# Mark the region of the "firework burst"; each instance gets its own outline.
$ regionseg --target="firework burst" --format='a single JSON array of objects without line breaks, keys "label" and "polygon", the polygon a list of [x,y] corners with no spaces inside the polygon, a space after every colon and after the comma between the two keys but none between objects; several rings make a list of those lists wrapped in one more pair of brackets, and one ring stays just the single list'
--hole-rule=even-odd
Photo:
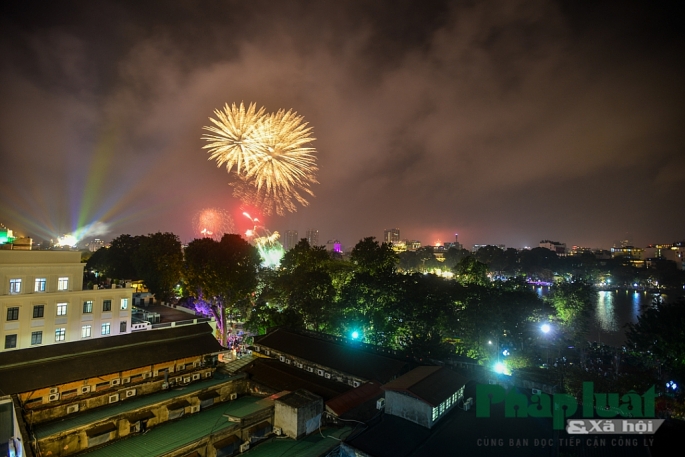
[{"label": "firework burst", "polygon": [[216,119],[209,118],[215,126],[205,126],[204,129],[214,134],[205,134],[202,139],[209,141],[202,149],[209,149],[210,156],[208,160],[216,160],[218,167],[225,164],[229,174],[235,166],[237,173],[249,169],[255,158],[259,144],[260,126],[264,117],[264,107],[257,111],[254,102],[246,109],[242,102],[239,107],[234,104],[230,107],[226,103],[223,110],[215,110]]},{"label": "firework burst", "polygon": [[193,224],[195,235],[199,238],[211,238],[216,241],[220,241],[224,234],[234,233],[235,229],[232,217],[224,210],[216,208],[205,208],[198,212],[193,219]]},{"label": "firework burst", "polygon": [[308,206],[307,196],[314,196],[310,185],[319,183],[314,176],[318,170],[316,163],[316,149],[308,146],[315,139],[311,137],[312,128],[296,112],[283,110],[270,114],[264,114],[264,108],[257,110],[254,102],[246,109],[242,104],[238,107],[225,105],[224,111],[215,111],[218,120],[210,119],[214,125],[203,128],[215,134],[202,137],[211,143],[204,146],[210,153],[209,160],[216,160],[218,166],[225,164],[229,173],[234,179],[230,184],[233,188],[233,195],[245,203],[259,207],[265,214],[295,212],[298,204]]}]

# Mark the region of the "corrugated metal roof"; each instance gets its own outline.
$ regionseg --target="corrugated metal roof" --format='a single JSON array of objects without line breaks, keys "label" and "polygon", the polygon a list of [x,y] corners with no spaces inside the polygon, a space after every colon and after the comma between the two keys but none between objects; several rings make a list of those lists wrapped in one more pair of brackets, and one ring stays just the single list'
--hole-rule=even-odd
[{"label": "corrugated metal roof", "polygon": [[110,404],[105,408],[99,408],[88,410],[67,416],[60,420],[34,426],[34,432],[39,439],[58,433],[101,421],[110,417],[144,408],[177,397],[189,394],[226,383],[245,376],[241,375],[228,379],[205,379],[180,388],[165,390],[151,394],[134,397],[121,402]]},{"label": "corrugated metal roof", "polygon": [[9,394],[25,392],[89,378],[133,369],[148,365],[184,358],[214,353],[224,350],[213,335],[211,326],[205,323],[165,329],[147,331],[130,334],[47,346],[0,353],[0,391]]},{"label": "corrugated metal roof", "polygon": [[366,402],[377,398],[383,395],[383,391],[378,383],[369,382],[363,384],[356,388],[342,394],[326,402],[326,408],[338,416],[339,416]]},{"label": "corrugated metal roof", "polygon": [[254,344],[285,353],[317,364],[326,367],[366,380],[374,380],[385,383],[408,370],[410,365],[408,361],[398,359],[371,352],[349,345],[345,345],[307,335],[297,333],[280,328],[265,335],[256,338]]},{"label": "corrugated metal roof", "polygon": [[231,427],[238,429],[237,425],[228,421],[226,414],[240,418],[264,408],[256,406],[262,399],[255,397],[245,396],[233,401],[219,404],[191,415],[184,416],[179,420],[168,422],[149,429],[145,433],[109,443],[103,447],[92,450],[78,455],[89,455],[93,457],[156,457],[161,456],[199,440],[203,437]]},{"label": "corrugated metal roof", "polygon": [[399,391],[403,391],[421,399],[433,407],[438,406],[468,382],[467,378],[445,367],[425,366],[423,367],[418,367],[413,370],[383,386],[383,390]]}]

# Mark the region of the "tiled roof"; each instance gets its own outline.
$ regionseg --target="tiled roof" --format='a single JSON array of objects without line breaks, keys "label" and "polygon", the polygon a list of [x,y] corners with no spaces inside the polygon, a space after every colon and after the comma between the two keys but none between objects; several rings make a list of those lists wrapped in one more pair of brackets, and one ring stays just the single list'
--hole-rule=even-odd
[{"label": "tiled roof", "polygon": [[406,392],[421,399],[432,406],[436,407],[467,383],[468,379],[448,368],[436,366],[421,366],[388,383],[383,386],[383,390],[400,391]]},{"label": "tiled roof", "polygon": [[265,335],[256,338],[254,344],[285,353],[304,360],[366,380],[373,380],[384,383],[405,372],[410,368],[410,361],[390,357],[348,345],[341,344],[321,338],[297,333],[280,328]]},{"label": "tiled roof", "polygon": [[354,389],[348,391],[326,402],[326,408],[338,416],[341,416],[354,408],[368,401],[377,399],[383,395],[383,392],[380,385],[374,382],[367,382]]},{"label": "tiled roof", "polygon": [[0,390],[6,394],[14,394],[123,371],[182,358],[198,356],[219,352],[224,350],[212,334],[212,329],[207,323],[139,332],[130,334],[57,344],[47,346],[0,353]]},{"label": "tiled roof", "polygon": [[293,391],[299,389],[305,389],[320,396],[325,400],[338,396],[341,393],[351,389],[351,386],[323,378],[317,375],[281,362],[276,360],[261,358],[256,358],[251,364],[242,370],[248,374],[253,382],[264,386],[274,391]]}]

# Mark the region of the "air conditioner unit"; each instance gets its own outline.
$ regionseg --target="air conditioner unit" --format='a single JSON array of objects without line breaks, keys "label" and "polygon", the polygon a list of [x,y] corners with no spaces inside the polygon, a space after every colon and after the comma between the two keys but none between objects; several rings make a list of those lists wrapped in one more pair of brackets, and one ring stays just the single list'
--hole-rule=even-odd
[{"label": "air conditioner unit", "polygon": [[176,377],[174,380],[175,383],[180,383],[181,381],[181,377]]},{"label": "air conditioner unit", "polygon": [[206,372],[205,374],[205,378],[211,378],[212,374],[211,372]]},{"label": "air conditioner unit", "polygon": [[317,375],[322,376],[324,375],[324,371],[320,369],[317,369]]},{"label": "air conditioner unit", "polygon": [[301,368],[299,369],[303,368],[303,364],[301,363],[296,363],[295,365],[299,368]]},{"label": "air conditioner unit", "polygon": [[130,389],[125,392],[126,399],[127,398],[132,397],[136,395],[136,389]]},{"label": "air conditioner unit", "polygon": [[286,360],[284,356],[280,356],[279,359],[281,362],[285,362],[285,360]]},{"label": "air conditioner unit", "polygon": [[181,371],[185,370],[185,365],[178,365],[177,370],[177,371]]},{"label": "air conditioner unit", "polygon": [[192,405],[190,408],[190,413],[196,413],[200,411],[200,406],[198,405]]},{"label": "air conditioner unit", "polygon": [[161,389],[165,390],[169,388],[169,384],[168,382],[164,382],[163,381]]},{"label": "air conditioner unit", "polygon": [[113,386],[120,385],[121,383],[121,379],[119,378],[115,378],[117,379],[113,379],[110,381],[110,385]]},{"label": "air conditioner unit", "polygon": [[58,394],[59,392],[59,388],[51,388],[49,392],[51,394]]},{"label": "air conditioner unit", "polygon": [[192,375],[192,379],[194,380],[198,380],[201,379],[201,375],[200,373],[196,373]]},{"label": "air conditioner unit", "polygon": [[184,377],[183,380],[184,383],[190,383],[191,381],[191,377]]},{"label": "air conditioner unit", "polygon": [[385,404],[385,398],[381,398],[377,400],[376,405],[376,409],[380,410],[384,408]]},{"label": "air conditioner unit", "polygon": [[258,352],[260,352],[260,350],[259,346],[254,346],[253,349],[253,351]]},{"label": "air conditioner unit", "polygon": [[327,379],[331,379],[331,374],[329,373],[325,373],[325,378]]},{"label": "air conditioner unit", "polygon": [[122,384],[126,384],[130,383],[131,379],[130,377],[124,377],[126,378],[122,378]]},{"label": "air conditioner unit", "polygon": [[539,389],[537,389],[533,388],[532,390],[532,394],[535,395],[539,395],[541,394],[541,390]]},{"label": "air conditioner unit", "polygon": [[313,367],[307,367],[307,371],[309,372],[313,372],[314,371]]},{"label": "air conditioner unit", "polygon": [[80,391],[81,394],[85,394],[90,392],[91,390],[91,386],[89,385],[84,385],[86,386],[81,386]]},{"label": "air conditioner unit", "polygon": [[241,444],[240,448],[240,452],[242,453],[248,451],[250,447],[250,442],[248,441],[244,442],[246,443]]},{"label": "air conditioner unit", "polygon": [[152,373],[148,372],[146,373],[142,373],[142,379],[146,379],[151,377]]},{"label": "air conditioner unit", "polygon": [[230,396],[230,400],[236,400],[238,398],[238,394],[236,393],[231,393]]},{"label": "air conditioner unit", "polygon": [[353,381],[353,387],[358,387],[360,386],[360,382],[358,381]]},{"label": "air conditioner unit", "polygon": [[265,350],[265,355],[268,355],[266,356],[270,355],[270,351],[269,350]]},{"label": "air conditioner unit", "polygon": [[193,367],[197,368],[198,367],[200,366],[200,362],[197,362],[197,361],[193,363]]},{"label": "air conditioner unit", "polygon": [[60,397],[59,393],[49,394],[48,400],[49,402],[58,401]]},{"label": "air conditioner unit", "polygon": [[108,403],[114,403],[119,401],[119,394],[113,394],[108,397]]},{"label": "air conditioner unit", "polygon": [[282,428],[278,427],[274,427],[273,429],[273,433],[278,436],[281,436],[282,434]]},{"label": "air conditioner unit", "polygon": [[75,404],[68,406],[66,411],[68,415],[69,414],[74,413],[79,411],[79,404]]},{"label": "air conditioner unit", "polygon": [[157,377],[159,375],[159,371],[157,370],[155,370],[153,374],[154,374],[154,377]]},{"label": "air conditioner unit", "polygon": [[286,364],[291,364],[291,360],[289,359],[287,359],[285,360]]}]

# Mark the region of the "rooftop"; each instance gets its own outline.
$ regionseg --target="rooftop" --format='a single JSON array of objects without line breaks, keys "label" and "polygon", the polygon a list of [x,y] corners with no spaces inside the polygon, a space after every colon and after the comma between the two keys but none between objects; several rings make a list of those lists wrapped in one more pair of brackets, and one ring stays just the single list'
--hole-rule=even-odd
[{"label": "rooftop", "polygon": [[302,334],[280,328],[255,339],[255,345],[263,346],[278,351],[345,373],[367,380],[373,380],[384,383],[409,370],[411,361],[392,357],[374,352],[364,348],[331,341],[322,337]]},{"label": "rooftop", "polygon": [[44,346],[0,353],[0,390],[6,394],[11,394],[24,392],[136,368],[177,359],[215,353],[222,351],[222,347],[214,337],[211,326],[205,323],[199,324],[138,332],[134,333]]},{"label": "rooftop", "polygon": [[402,391],[410,394],[424,401],[434,407],[438,406],[456,391],[467,383],[468,379],[452,370],[448,368],[437,366],[421,366],[382,386],[383,390]]}]

